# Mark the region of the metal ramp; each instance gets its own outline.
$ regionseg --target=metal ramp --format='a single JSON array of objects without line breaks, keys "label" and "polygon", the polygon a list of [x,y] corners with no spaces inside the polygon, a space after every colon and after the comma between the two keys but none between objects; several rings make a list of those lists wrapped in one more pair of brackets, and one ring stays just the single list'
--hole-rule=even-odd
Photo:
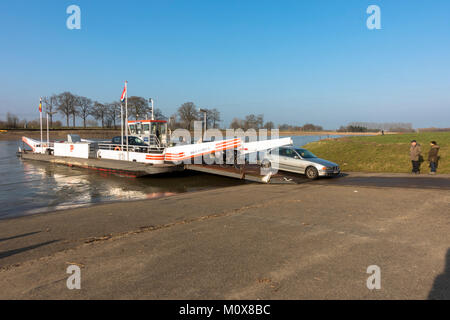
[{"label": "metal ramp", "polygon": [[268,174],[261,173],[261,167],[255,164],[251,165],[243,165],[239,166],[227,165],[221,165],[215,164],[211,165],[203,164],[185,164],[185,169],[205,173],[223,176],[252,182],[272,184],[298,184],[308,182],[309,180],[301,175],[280,171],[271,174],[269,179]]}]

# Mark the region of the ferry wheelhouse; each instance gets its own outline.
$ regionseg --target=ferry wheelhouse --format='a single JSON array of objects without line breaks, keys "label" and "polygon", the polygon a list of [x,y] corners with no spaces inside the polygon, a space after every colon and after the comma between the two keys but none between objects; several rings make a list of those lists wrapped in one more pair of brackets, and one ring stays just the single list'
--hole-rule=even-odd
[{"label": "ferry wheelhouse", "polygon": [[128,120],[124,130],[129,130],[123,134],[123,139],[119,136],[114,138],[111,142],[105,143],[99,143],[97,156],[100,158],[118,160],[122,160],[152,164],[163,164],[165,159],[165,151],[169,144],[168,122],[164,120]]},{"label": "ferry wheelhouse", "polygon": [[128,121],[128,129],[130,135],[138,137],[151,147],[158,149],[164,148],[168,146],[169,139],[168,136],[168,128],[167,121],[163,120],[136,120],[132,121]]}]

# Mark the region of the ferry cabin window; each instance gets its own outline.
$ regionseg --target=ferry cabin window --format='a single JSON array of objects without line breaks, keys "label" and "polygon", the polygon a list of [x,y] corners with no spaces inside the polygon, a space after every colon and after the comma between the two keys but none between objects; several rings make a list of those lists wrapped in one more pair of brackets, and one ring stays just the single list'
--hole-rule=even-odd
[{"label": "ferry cabin window", "polygon": [[161,125],[162,124],[158,123],[155,125],[155,134],[156,136],[160,136],[161,134]]},{"label": "ferry cabin window", "polygon": [[143,130],[145,134],[149,134],[149,129],[150,131],[149,126],[150,128],[149,124],[143,124]]},{"label": "ferry cabin window", "polygon": [[129,126],[130,130],[130,131],[132,134],[136,134],[136,128],[134,124]]},{"label": "ferry cabin window", "polygon": [[140,123],[137,123],[136,126],[136,132],[138,135],[142,134],[142,127]]}]

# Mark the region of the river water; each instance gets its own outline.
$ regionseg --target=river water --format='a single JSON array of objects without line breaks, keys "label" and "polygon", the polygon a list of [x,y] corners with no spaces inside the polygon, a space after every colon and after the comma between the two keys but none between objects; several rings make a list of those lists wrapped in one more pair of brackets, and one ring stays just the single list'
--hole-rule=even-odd
[{"label": "river water", "polygon": [[[238,185],[244,182],[235,179],[205,174],[185,172],[162,176],[147,177],[134,179],[100,173],[92,170],[80,169],[33,161],[27,161],[16,157],[16,152],[20,143],[16,141],[0,141],[0,219],[11,218],[45,212],[90,205],[95,203],[130,200],[151,199],[182,193]],[[299,146],[328,137],[329,136],[297,136],[293,138],[295,145]],[[330,136],[331,139],[339,136]]]}]

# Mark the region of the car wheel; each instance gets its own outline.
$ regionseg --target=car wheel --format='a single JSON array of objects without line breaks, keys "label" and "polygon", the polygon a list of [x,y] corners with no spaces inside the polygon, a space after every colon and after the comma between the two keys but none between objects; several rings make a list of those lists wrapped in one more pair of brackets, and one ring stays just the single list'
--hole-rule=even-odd
[{"label": "car wheel", "polygon": [[262,161],[261,165],[263,168],[267,168],[267,169],[271,168],[271,162],[268,160],[266,159]]},{"label": "car wheel", "polygon": [[307,168],[305,173],[307,178],[312,180],[317,179],[319,174],[318,175],[318,170],[314,167],[309,167]]}]

